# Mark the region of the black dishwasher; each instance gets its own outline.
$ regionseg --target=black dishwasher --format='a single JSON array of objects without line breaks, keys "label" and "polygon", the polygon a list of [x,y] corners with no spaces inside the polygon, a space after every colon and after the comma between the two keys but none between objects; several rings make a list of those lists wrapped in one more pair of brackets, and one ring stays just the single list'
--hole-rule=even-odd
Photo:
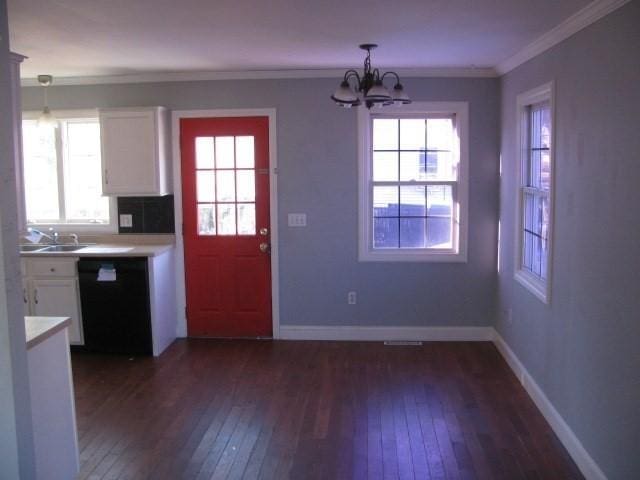
[{"label": "black dishwasher", "polygon": [[152,346],[147,258],[134,257],[116,258],[81,258],[78,262],[82,318],[84,338],[84,349],[89,351],[135,355],[143,355],[152,354]]}]

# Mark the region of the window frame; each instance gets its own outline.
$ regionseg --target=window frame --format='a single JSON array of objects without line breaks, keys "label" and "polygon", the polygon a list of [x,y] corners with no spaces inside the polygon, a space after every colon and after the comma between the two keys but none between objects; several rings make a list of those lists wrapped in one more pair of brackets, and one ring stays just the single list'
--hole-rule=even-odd
[{"label": "window frame", "polygon": [[[415,102],[404,106],[388,106],[381,110],[374,111],[364,108],[358,109],[358,163],[359,189],[358,222],[359,236],[358,261],[363,262],[373,261],[390,262],[467,262],[468,203],[469,137],[468,102]],[[374,249],[373,244],[373,180],[372,176],[373,152],[372,137],[373,119],[377,117],[406,118],[422,118],[435,117],[445,115],[455,115],[456,137],[459,152],[458,163],[458,178],[454,181],[425,181],[424,184],[453,184],[452,195],[455,190],[453,218],[454,227],[453,238],[453,247],[449,249],[411,248],[396,248]]]},{"label": "window frame", "polygon": [[[23,154],[19,180],[21,185],[22,193],[25,198],[25,207],[20,219],[21,225],[25,230],[30,227],[43,230],[52,228],[61,233],[118,233],[116,196],[107,196],[109,205],[109,223],[90,223],[79,221],[51,222],[46,221],[28,222],[26,207],[26,190],[24,182],[24,152]],[[99,123],[98,109],[83,109],[81,110],[55,110],[53,113],[56,119],[66,121],[79,121],[94,120]],[[57,171],[58,179],[65,176],[65,160],[67,155],[62,140],[62,125],[57,125],[56,144]],[[22,121],[30,121],[37,120],[41,114],[41,111],[27,111],[22,114]],[[61,212],[65,212],[65,203],[63,182],[58,181],[58,198],[62,208]],[[19,141],[23,142],[22,135]]]},{"label": "window frame", "polygon": [[[549,82],[540,86],[518,95],[516,100],[517,106],[517,138],[517,151],[515,193],[516,204],[515,215],[515,226],[514,279],[545,304],[549,304],[551,300],[552,271],[554,221],[555,185],[555,145],[556,127],[554,82]],[[524,176],[525,168],[529,168],[530,138],[529,119],[531,107],[545,102],[549,102],[549,116],[551,128],[549,143],[549,171],[550,177],[548,197],[549,211],[546,258],[547,263],[546,280],[524,268],[522,259],[524,243],[523,227],[524,223],[525,207],[524,197],[525,193],[535,190],[534,195],[541,190],[527,185]]]}]

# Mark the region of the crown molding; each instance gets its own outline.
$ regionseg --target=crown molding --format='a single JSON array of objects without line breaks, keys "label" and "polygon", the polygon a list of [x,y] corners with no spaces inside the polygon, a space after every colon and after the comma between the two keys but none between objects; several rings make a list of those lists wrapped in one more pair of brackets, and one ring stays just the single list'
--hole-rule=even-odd
[{"label": "crown molding", "polygon": [[[267,70],[245,71],[212,71],[190,72],[165,72],[118,75],[96,76],[54,77],[55,85],[85,85],[139,83],[176,82],[222,80],[289,79],[328,78],[342,78],[346,69],[300,69],[298,70]],[[471,67],[467,68],[451,67],[444,67],[440,68],[416,68],[394,69],[403,78],[418,77],[469,77],[492,78],[497,76],[495,69],[490,67]],[[36,78],[21,78],[22,87],[39,86]]]},{"label": "crown molding", "polygon": [[537,39],[522,49],[514,55],[499,63],[495,68],[497,72],[500,76],[505,74],[570,37],[581,30],[597,21],[630,1],[631,0],[595,0]]},{"label": "crown molding", "polygon": [[[10,51],[9,53],[9,57],[12,62],[16,63],[20,63],[29,57]],[[37,81],[35,78],[34,81],[37,85]]]}]

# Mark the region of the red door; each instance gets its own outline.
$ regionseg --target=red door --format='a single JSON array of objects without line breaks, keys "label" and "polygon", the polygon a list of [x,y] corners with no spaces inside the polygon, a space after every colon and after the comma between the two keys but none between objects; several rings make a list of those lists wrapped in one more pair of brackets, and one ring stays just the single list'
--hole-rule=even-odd
[{"label": "red door", "polygon": [[233,117],[229,118],[204,118],[182,119],[180,123],[187,314],[188,332],[190,336],[236,337],[272,336],[269,237],[269,180],[268,117]]}]

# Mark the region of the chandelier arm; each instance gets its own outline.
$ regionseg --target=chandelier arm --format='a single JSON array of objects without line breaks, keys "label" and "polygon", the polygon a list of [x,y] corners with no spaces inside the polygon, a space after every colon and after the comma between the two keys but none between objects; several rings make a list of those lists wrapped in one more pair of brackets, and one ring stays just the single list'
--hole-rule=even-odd
[{"label": "chandelier arm", "polygon": [[396,72],[392,71],[388,71],[383,74],[381,80],[383,81],[386,76],[389,75],[395,76],[397,85],[398,84],[400,84],[400,80],[399,76]]},{"label": "chandelier arm", "polygon": [[347,70],[344,75],[344,81],[348,81],[350,78],[355,77],[358,83],[358,87],[360,83],[360,77],[357,71],[352,69],[348,70]]}]

